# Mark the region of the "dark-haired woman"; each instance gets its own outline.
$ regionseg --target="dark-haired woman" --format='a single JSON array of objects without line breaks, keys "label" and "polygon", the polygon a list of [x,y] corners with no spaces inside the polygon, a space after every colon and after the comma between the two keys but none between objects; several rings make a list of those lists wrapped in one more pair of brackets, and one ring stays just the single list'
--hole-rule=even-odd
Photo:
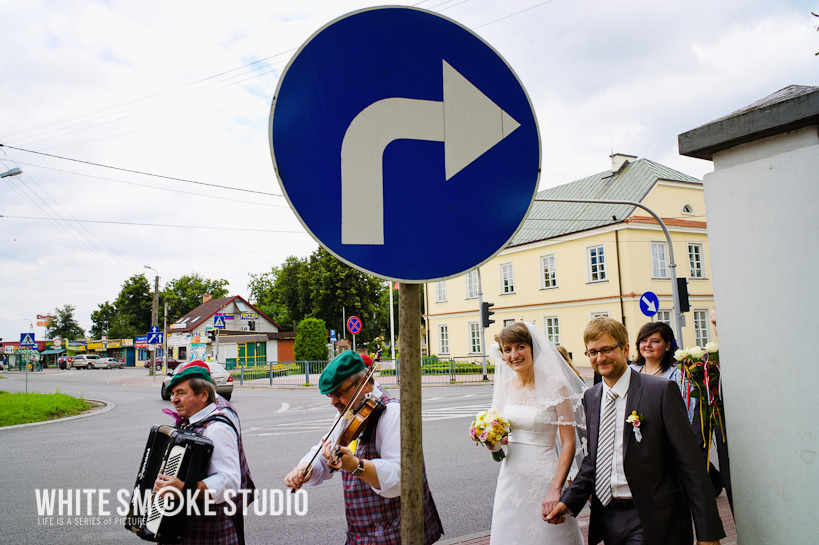
[{"label": "dark-haired woman", "polygon": [[653,375],[675,381],[680,387],[682,396],[687,405],[689,420],[693,418],[696,400],[688,395],[687,387],[683,384],[681,371],[673,357],[676,346],[673,330],[667,324],[660,322],[650,322],[641,327],[636,340],[637,356],[631,365],[632,369],[640,373]]}]

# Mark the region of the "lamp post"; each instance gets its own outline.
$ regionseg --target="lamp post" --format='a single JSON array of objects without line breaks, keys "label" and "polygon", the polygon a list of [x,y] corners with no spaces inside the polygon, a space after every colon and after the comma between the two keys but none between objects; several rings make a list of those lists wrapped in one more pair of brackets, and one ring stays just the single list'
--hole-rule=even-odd
[{"label": "lamp post", "polygon": [[22,171],[18,168],[13,168],[5,172],[1,173],[0,174],[0,179],[8,177],[15,176],[22,174]]},{"label": "lamp post", "polygon": [[[159,275],[158,271],[147,265],[144,265],[144,268],[154,271],[156,274],[155,278],[154,295],[152,304],[151,321],[152,326],[157,327],[158,311],[158,291]],[[156,365],[156,349],[151,351],[150,375],[155,375]]]}]

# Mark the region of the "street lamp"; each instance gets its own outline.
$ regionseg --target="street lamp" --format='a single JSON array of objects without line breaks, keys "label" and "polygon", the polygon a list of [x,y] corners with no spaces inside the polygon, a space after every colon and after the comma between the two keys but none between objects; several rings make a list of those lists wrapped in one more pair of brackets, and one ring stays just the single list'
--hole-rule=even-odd
[{"label": "street lamp", "polygon": [[[158,301],[158,291],[159,275],[158,271],[147,265],[144,265],[144,268],[154,271],[156,274],[155,278],[154,295],[152,305],[152,311],[151,322],[152,326],[157,327]],[[151,374],[155,376],[156,364],[156,348],[151,353]]]},{"label": "street lamp", "polygon": [[1,173],[0,174],[0,179],[3,178],[20,175],[23,172],[18,168],[13,168],[5,172]]}]

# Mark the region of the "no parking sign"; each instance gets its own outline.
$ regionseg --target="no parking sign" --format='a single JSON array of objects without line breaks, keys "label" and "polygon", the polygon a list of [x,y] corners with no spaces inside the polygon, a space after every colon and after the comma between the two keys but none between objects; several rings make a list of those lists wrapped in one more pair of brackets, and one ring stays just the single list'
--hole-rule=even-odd
[{"label": "no parking sign", "polygon": [[351,316],[347,321],[347,329],[352,335],[356,335],[360,333],[362,329],[363,325],[361,319],[356,316]]}]

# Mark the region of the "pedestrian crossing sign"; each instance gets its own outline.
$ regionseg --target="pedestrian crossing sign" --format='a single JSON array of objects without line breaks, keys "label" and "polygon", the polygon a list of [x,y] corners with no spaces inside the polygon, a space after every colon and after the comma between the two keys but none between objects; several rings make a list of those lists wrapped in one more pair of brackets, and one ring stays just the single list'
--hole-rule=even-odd
[{"label": "pedestrian crossing sign", "polygon": [[36,348],[35,333],[22,333],[20,337],[20,347],[25,348]]}]

